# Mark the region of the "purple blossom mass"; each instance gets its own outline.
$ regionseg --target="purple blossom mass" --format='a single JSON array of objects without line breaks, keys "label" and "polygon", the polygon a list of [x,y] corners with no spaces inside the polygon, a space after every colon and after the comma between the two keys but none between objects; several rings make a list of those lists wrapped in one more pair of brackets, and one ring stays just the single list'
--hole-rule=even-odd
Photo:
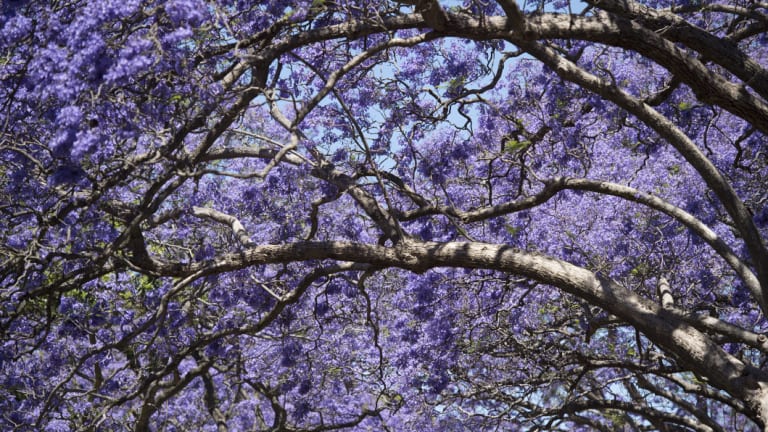
[{"label": "purple blossom mass", "polygon": [[768,5],[756,1],[612,0],[517,2],[512,0],[228,1],[191,0],[23,1],[0,1],[0,430],[39,431],[703,431],[768,431],[768,30]]}]

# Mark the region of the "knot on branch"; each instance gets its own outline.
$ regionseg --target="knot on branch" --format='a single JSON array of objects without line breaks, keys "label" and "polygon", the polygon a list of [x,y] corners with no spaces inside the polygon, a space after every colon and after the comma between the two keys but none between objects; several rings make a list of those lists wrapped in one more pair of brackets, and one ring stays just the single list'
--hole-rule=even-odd
[{"label": "knot on branch", "polygon": [[401,3],[415,6],[416,12],[421,14],[427,26],[437,31],[444,31],[447,27],[449,19],[448,15],[442,8],[437,0],[400,0],[399,2]]},{"label": "knot on branch", "polygon": [[524,34],[525,32],[525,16],[515,0],[498,0],[498,2],[504,11],[508,18],[507,25],[508,27],[517,33]]},{"label": "knot on branch", "polygon": [[430,267],[415,253],[414,249],[416,246],[414,242],[407,238],[403,238],[398,242],[394,248],[396,256],[401,262],[403,267],[408,269],[416,273],[422,273]]}]

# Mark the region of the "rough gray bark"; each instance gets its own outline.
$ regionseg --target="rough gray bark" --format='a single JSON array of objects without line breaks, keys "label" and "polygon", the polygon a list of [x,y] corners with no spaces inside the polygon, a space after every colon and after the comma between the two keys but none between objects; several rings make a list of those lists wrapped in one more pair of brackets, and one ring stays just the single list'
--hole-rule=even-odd
[{"label": "rough gray bark", "polygon": [[[508,17],[488,17],[482,20],[443,11],[436,0],[420,1],[415,14],[385,18],[378,22],[360,21],[328,26],[275,40],[277,29],[241,42],[241,46],[252,50],[244,59],[254,70],[259,86],[245,92],[223,119],[213,126],[188,161],[178,161],[180,171],[188,164],[240,157],[254,157],[294,164],[303,163],[299,156],[286,151],[251,149],[210,151],[212,145],[263,89],[268,63],[292,49],[312,42],[342,38],[355,39],[369,34],[427,27],[434,29],[418,43],[449,35],[481,40],[504,39],[528,51],[563,77],[617,104],[654,129],[694,167],[720,199],[748,247],[758,277],[717,236],[685,212],[657,198],[618,185],[579,179],[556,179],[539,194],[514,203],[468,212],[426,206],[408,213],[393,215],[351,177],[336,171],[329,165],[317,167],[313,174],[332,183],[350,195],[396,246],[335,242],[313,242],[253,246],[239,220],[211,209],[193,209],[194,214],[230,226],[244,248],[240,253],[223,255],[211,261],[189,264],[169,263],[148,254],[139,227],[151,217],[163,201],[182,183],[173,180],[174,172],[154,182],[114,248],[127,248],[132,255],[129,264],[146,273],[182,278],[182,284],[200,277],[261,264],[316,260],[330,260],[366,264],[376,268],[395,267],[418,272],[445,266],[496,270],[526,277],[559,288],[601,308],[637,329],[692,371],[746,404],[746,410],[764,426],[768,423],[768,374],[726,353],[707,333],[723,334],[764,351],[768,349],[765,336],[752,334],[711,317],[691,317],[677,310],[668,302],[660,305],[586,269],[553,258],[494,244],[419,242],[403,237],[397,221],[432,213],[445,213],[470,222],[536,205],[563,189],[579,189],[622,197],[666,213],[698,233],[739,273],[764,311],[768,313],[768,255],[747,209],[727,180],[685,134],[646,103],[577,66],[538,40],[571,39],[591,41],[634,50],[666,67],[675,78],[690,86],[703,101],[720,106],[749,122],[759,130],[768,134],[768,105],[764,99],[768,93],[768,73],[730,43],[682,22],[674,14],[644,9],[633,2],[598,1],[593,3],[608,10],[594,17],[563,16],[546,13],[525,17],[514,2],[500,1]],[[165,146],[168,151],[179,148],[186,134],[202,125],[207,114],[198,122],[192,121]],[[742,81],[732,81],[706,68],[706,61],[715,61]],[[700,54],[696,59],[674,44],[681,43]],[[325,94],[334,86],[331,78]],[[81,278],[98,276],[96,271]],[[228,83],[234,82],[230,76],[223,78]],[[116,251],[106,250],[105,257]]]},{"label": "rough gray bark", "polygon": [[368,264],[378,267],[396,267],[418,272],[437,267],[455,267],[491,269],[524,276],[559,288],[607,311],[639,330],[655,343],[665,349],[681,363],[697,374],[708,379],[710,383],[743,401],[751,412],[765,424],[768,412],[768,374],[761,370],[745,364],[727,353],[706,335],[684,320],[674,310],[667,310],[650,300],[642,297],[612,281],[602,278],[587,270],[564,261],[495,244],[450,242],[446,243],[408,241],[401,242],[395,247],[339,242],[309,242],[278,245],[267,245],[250,248],[240,253],[224,255],[212,261],[196,263],[185,266],[166,266],[158,263],[155,271],[171,276],[193,275],[200,276],[230,271],[260,264],[325,259]]}]

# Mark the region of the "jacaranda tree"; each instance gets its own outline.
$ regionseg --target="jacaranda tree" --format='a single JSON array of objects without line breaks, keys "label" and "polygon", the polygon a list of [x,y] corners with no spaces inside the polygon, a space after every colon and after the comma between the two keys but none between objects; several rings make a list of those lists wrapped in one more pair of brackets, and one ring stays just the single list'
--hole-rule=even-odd
[{"label": "jacaranda tree", "polygon": [[699,431],[768,430],[768,185],[768,3],[750,0],[561,0],[519,3],[514,0],[314,0],[253,2],[228,0],[5,0],[0,9],[0,429],[62,431],[578,430]]}]

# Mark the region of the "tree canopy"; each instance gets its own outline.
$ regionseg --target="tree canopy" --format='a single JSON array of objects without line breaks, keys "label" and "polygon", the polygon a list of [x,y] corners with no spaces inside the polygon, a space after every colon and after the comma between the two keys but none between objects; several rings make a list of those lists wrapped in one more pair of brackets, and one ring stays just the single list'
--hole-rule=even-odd
[{"label": "tree canopy", "polygon": [[265,2],[194,0],[6,0],[0,8],[0,429],[57,431],[426,430],[685,431],[768,430],[768,249],[768,3],[750,0],[544,0],[518,3],[513,0],[276,0]]}]

